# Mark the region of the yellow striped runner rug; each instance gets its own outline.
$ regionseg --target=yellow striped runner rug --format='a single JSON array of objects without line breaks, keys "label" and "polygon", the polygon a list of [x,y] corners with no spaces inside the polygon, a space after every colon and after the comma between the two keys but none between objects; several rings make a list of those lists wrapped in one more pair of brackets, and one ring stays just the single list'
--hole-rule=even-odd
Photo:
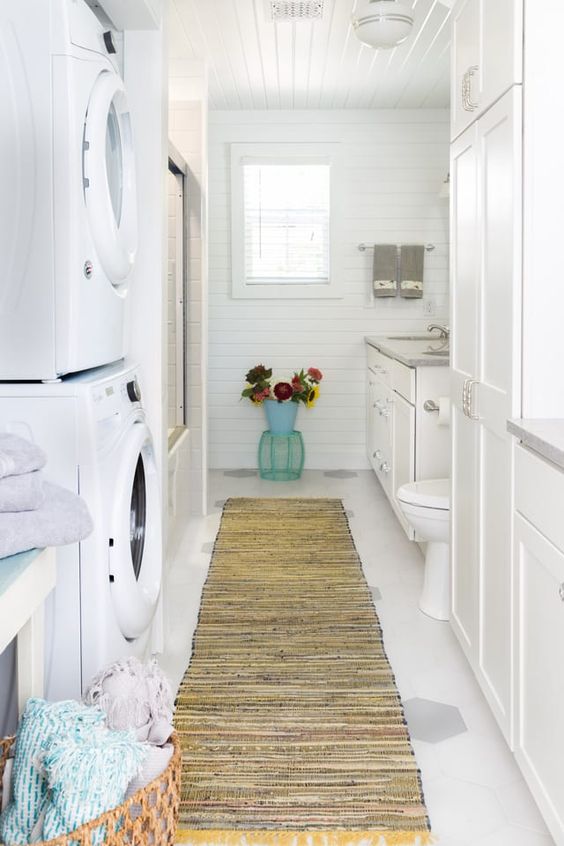
[{"label": "yellow striped runner rug", "polygon": [[182,783],[178,842],[204,846],[418,846],[432,842],[419,775],[393,674],[384,650],[379,622],[351,535],[342,502],[336,499],[236,499],[226,502],[202,601],[191,661],[178,693],[175,722],[182,748]]}]

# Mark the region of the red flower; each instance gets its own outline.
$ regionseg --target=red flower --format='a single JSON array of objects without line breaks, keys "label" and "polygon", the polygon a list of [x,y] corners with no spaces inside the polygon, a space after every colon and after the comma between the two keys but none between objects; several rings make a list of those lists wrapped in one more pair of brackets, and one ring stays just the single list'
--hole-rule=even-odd
[{"label": "red flower", "polygon": [[279,402],[285,401],[291,398],[294,392],[292,387],[293,386],[286,382],[278,382],[274,387],[274,393]]},{"label": "red flower", "polygon": [[301,393],[304,389],[304,388],[299,377],[295,375],[292,379],[291,385],[294,393]]},{"label": "red flower", "polygon": [[323,376],[322,372],[318,368],[310,367],[307,372],[308,372],[308,376],[313,380],[311,381],[319,382],[322,380]]}]

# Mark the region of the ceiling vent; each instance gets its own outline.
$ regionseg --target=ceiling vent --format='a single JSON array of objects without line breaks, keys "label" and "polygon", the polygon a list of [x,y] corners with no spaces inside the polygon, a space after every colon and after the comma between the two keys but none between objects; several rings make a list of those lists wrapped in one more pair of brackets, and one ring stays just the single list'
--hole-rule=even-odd
[{"label": "ceiling vent", "polygon": [[267,19],[271,22],[296,22],[302,20],[312,20],[321,19],[323,15],[324,0],[267,0]]}]

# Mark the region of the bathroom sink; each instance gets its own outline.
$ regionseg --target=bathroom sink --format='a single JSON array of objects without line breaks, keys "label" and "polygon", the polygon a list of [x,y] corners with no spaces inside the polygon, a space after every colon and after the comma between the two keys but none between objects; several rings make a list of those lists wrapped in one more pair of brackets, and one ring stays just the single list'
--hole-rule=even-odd
[{"label": "bathroom sink", "polygon": [[438,349],[436,350],[430,350],[424,351],[423,355],[427,355],[443,357],[449,357],[450,353],[449,349]]}]

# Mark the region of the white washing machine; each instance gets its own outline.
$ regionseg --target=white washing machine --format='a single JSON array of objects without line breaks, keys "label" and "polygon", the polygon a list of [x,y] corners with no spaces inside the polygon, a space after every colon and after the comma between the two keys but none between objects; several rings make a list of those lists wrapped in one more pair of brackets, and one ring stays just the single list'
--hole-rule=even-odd
[{"label": "white washing machine", "polygon": [[124,355],[124,327],[125,299],[135,258],[137,238],[137,209],[131,117],[114,50],[120,38],[103,27],[84,0],[19,0],[0,4],[0,186],[0,380],[46,380],[118,360]]},{"label": "white washing machine", "polygon": [[38,443],[48,455],[45,477],[79,493],[90,507],[95,531],[82,543],[60,548],[57,553],[57,588],[47,608],[46,661],[46,691],[49,699],[78,698],[96,671],[117,658],[134,655],[142,659],[162,649],[160,598],[162,567],[162,500],[153,444],[140,400],[139,382],[136,369],[122,362],[68,378],[57,384],[0,384],[0,430],[13,431]]}]

